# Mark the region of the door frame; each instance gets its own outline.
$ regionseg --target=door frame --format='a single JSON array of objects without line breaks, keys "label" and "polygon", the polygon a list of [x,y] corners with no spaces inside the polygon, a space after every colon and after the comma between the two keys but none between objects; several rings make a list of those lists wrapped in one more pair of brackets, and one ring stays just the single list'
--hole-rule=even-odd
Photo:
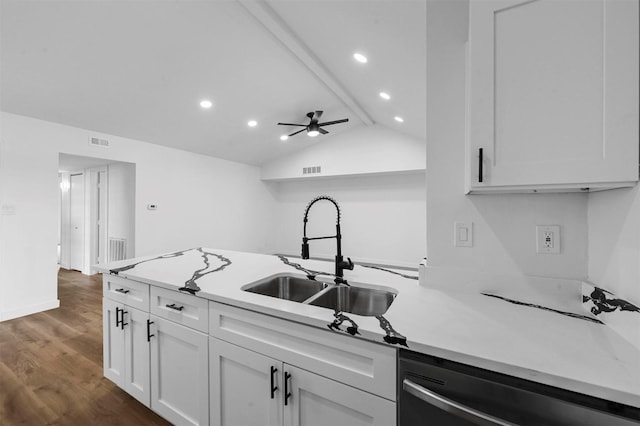
[{"label": "door frame", "polygon": [[103,264],[107,262],[106,258],[108,246],[108,205],[109,201],[108,192],[108,177],[109,173],[108,166],[104,166],[87,169],[89,184],[89,197],[88,204],[89,210],[88,237],[89,241],[88,250],[85,250],[88,260],[86,267],[91,275],[97,273],[97,269],[92,266],[96,264]]},{"label": "door frame", "polygon": [[[93,266],[96,262],[93,261],[99,254],[98,243],[101,247],[103,258],[102,263],[106,263],[108,227],[108,165],[74,171],[60,173],[61,202],[60,209],[60,267],[71,270],[71,259],[70,231],[71,201],[70,192],[71,188],[70,181],[72,175],[82,175],[84,180],[84,189],[83,254],[82,266],[80,272],[86,275],[91,275],[98,272]],[[104,173],[101,192],[98,188],[98,179],[99,173]],[[102,219],[99,236],[97,235],[98,223],[98,217]],[[101,212],[97,211],[99,206]]]}]

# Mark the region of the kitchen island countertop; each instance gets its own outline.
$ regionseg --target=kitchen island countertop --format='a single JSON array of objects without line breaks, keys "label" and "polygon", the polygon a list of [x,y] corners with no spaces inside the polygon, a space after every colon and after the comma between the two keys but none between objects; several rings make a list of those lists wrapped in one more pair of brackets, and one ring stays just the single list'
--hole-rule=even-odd
[{"label": "kitchen island countertop", "polygon": [[490,293],[474,290],[473,286],[457,289],[418,285],[417,271],[357,265],[343,274],[350,284],[363,283],[389,287],[397,291],[397,295],[386,313],[380,317],[366,317],[348,313],[339,321],[332,310],[248,292],[242,289],[245,285],[275,274],[288,273],[303,275],[322,273],[316,279],[332,283],[333,262],[206,248],[197,248],[161,255],[130,259],[99,266],[100,271],[161,287],[176,290],[186,287],[199,287],[195,296],[326,329],[330,332],[345,334],[386,345],[392,345],[470,365],[640,408],[640,353],[633,345],[583,310],[580,299],[580,285],[551,285],[544,289],[498,289]]}]

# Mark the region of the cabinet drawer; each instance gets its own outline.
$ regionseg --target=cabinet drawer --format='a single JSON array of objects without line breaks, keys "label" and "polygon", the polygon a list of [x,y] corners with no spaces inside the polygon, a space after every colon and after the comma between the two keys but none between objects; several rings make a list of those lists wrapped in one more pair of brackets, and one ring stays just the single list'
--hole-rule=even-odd
[{"label": "cabinet drawer", "polygon": [[113,275],[103,274],[103,296],[110,299],[141,310],[145,312],[149,312],[149,285]]},{"label": "cabinet drawer", "polygon": [[155,315],[206,333],[208,332],[208,304],[207,300],[179,292],[157,287],[151,287],[151,296],[150,311]]},{"label": "cabinet drawer", "polygon": [[218,338],[323,376],[383,397],[392,401],[396,401],[396,348],[386,346],[342,335],[278,318],[210,301],[210,335]]}]

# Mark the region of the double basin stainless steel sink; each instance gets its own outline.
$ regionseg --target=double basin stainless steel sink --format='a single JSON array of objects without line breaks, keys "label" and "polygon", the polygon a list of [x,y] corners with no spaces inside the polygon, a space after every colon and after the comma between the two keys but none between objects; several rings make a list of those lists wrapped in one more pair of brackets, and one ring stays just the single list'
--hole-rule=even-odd
[{"label": "double basin stainless steel sink", "polygon": [[278,274],[244,286],[242,290],[267,296],[330,309],[340,312],[351,313],[364,316],[376,316],[383,315],[388,309],[397,294],[395,290],[387,287],[357,284],[353,285],[337,284],[311,280],[302,276],[290,274]]}]

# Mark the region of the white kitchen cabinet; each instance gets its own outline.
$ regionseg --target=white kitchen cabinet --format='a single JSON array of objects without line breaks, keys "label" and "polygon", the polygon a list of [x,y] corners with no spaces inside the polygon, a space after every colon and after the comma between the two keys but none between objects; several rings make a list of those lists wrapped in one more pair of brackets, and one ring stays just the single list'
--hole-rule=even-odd
[{"label": "white kitchen cabinet", "polygon": [[149,407],[150,397],[150,378],[148,364],[149,366],[149,345],[147,339],[147,322],[149,319],[149,314],[135,308],[126,307],[122,314],[124,330],[125,344],[125,379],[124,388],[127,392]]},{"label": "white kitchen cabinet", "polygon": [[104,375],[141,402],[176,425],[208,425],[208,345],[207,341],[208,317],[208,302],[203,299],[156,287],[150,289],[149,285],[120,277],[104,274],[103,279],[103,351]]},{"label": "white kitchen cabinet", "polygon": [[119,386],[124,388],[124,371],[125,367],[124,358],[124,341],[124,333],[120,325],[120,310],[124,306],[107,298],[103,298],[103,353],[104,375]]},{"label": "white kitchen cabinet", "polygon": [[377,344],[285,320],[111,275],[103,275],[104,375],[161,416],[176,425],[298,425],[331,424],[396,425],[396,349],[387,345]]},{"label": "white kitchen cabinet", "polygon": [[583,1],[561,0],[470,0],[467,78],[467,192],[585,191],[635,185],[638,179],[639,63],[638,0],[597,0]]},{"label": "white kitchen cabinet", "polygon": [[382,397],[391,401],[396,401],[396,348],[385,344],[379,344],[283,319],[215,302],[209,301],[209,332],[211,336],[295,366],[328,378]]},{"label": "white kitchen cabinet", "polygon": [[289,385],[291,395],[285,410],[285,426],[359,425],[392,426],[396,424],[396,404],[393,402],[296,367],[284,365],[285,372],[290,374]]},{"label": "white kitchen cabinet", "polygon": [[151,354],[151,408],[164,418],[177,425],[207,425],[209,420],[208,402],[209,398],[208,343],[206,334],[152,314],[150,318],[152,322]]},{"label": "white kitchen cabinet", "polygon": [[275,359],[215,338],[210,338],[211,370],[211,424],[217,426],[250,425],[289,426],[338,425],[380,425],[388,426],[396,424],[396,403],[296,367]]},{"label": "white kitchen cabinet", "polygon": [[148,407],[150,403],[149,346],[147,339],[147,322],[149,317],[148,313],[122,303],[116,302],[108,298],[103,298],[103,334],[104,340],[103,347],[104,375]]},{"label": "white kitchen cabinet", "polygon": [[211,394],[210,409],[211,426],[232,426],[236,425],[251,426],[281,426],[283,421],[282,378],[282,362],[266,356],[214,338],[210,336],[210,390]]}]

